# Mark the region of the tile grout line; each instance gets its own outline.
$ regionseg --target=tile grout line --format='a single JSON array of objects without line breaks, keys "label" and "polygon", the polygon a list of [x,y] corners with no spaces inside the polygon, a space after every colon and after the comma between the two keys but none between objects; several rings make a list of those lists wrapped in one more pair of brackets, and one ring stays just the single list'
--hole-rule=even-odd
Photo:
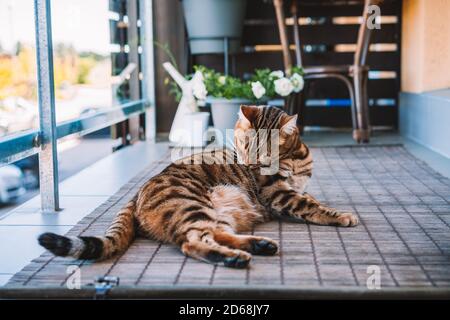
[{"label": "tile grout line", "polygon": [[[395,233],[403,243],[407,249],[410,255],[413,257],[417,264],[425,275],[429,282],[435,287],[436,285],[435,283],[425,269],[422,264],[418,259],[416,255],[413,252],[410,247],[392,223],[389,218],[385,215],[384,211],[380,209],[379,205],[377,204],[376,206],[386,220],[393,229]],[[371,198],[374,200],[372,194],[370,193],[364,188]],[[399,204],[398,198],[395,195],[394,197]],[[360,161],[362,162],[364,167],[368,170],[363,161]],[[357,158],[353,151],[352,153],[356,158]],[[384,166],[382,167],[386,170],[387,170]],[[378,181],[377,177],[374,179]],[[374,203],[378,203],[375,200]],[[390,173],[388,174],[392,177]]]},{"label": "tile grout line", "polygon": [[[143,186],[142,185],[146,182],[142,183],[147,176],[152,174],[160,166],[158,162],[157,165],[153,167],[151,165],[141,171],[138,175],[140,178],[136,180],[136,176],[132,178],[120,189],[119,189],[117,193],[125,191],[121,197],[114,202],[113,206],[125,197],[130,195],[130,191],[135,187],[139,185]],[[127,251],[124,251],[119,257],[115,258],[112,264],[104,274],[105,277],[110,273]],[[91,227],[92,223],[105,214],[112,206],[100,215],[87,227],[79,234],[81,234]],[[79,264],[79,268],[83,266],[87,260],[84,260]],[[64,282],[67,282],[68,276]],[[129,186],[130,183],[133,186]]]},{"label": "tile grout line", "polygon": [[[26,281],[24,281],[23,285],[26,286],[32,279],[33,278],[49,264],[55,257],[56,256],[53,256],[48,260],[34,272],[28,277]],[[9,282],[12,278],[8,281]]]},{"label": "tile grout line", "polygon": [[187,262],[188,258],[187,256],[184,256],[184,259],[177,274],[175,279],[173,283],[173,285],[177,285],[181,276],[181,272],[182,273]]},{"label": "tile grout line", "polygon": [[[140,184],[141,186],[146,182],[143,182],[148,176],[155,172],[158,167],[159,169],[159,162],[156,166],[155,163],[153,163],[146,168],[145,168],[136,176],[132,178],[120,189],[119,189],[117,193],[123,193],[112,205],[101,214],[94,219],[86,228],[84,228],[80,235],[89,229],[92,225],[95,222],[121,200],[127,196],[129,196],[132,189]],[[105,276],[109,274],[118,262],[121,257],[127,252],[125,250],[120,256],[116,258],[111,266],[110,266],[105,274]],[[81,268],[87,260],[83,260],[79,265]],[[137,177],[141,177],[137,179]],[[106,202],[110,200],[108,199]],[[67,277],[65,281],[67,281]]]},{"label": "tile grout line", "polygon": [[[361,215],[359,215],[360,222],[361,222],[370,238],[373,244],[382,260],[395,284],[398,288],[399,284],[398,281],[394,276],[393,272],[375,240],[371,232],[367,227]],[[353,178],[353,180],[358,182],[358,183],[364,190],[369,196],[372,200],[371,204],[376,204],[376,202],[367,191],[365,187],[357,180],[352,171],[345,160],[344,160],[336,149],[336,154],[338,155],[340,160],[345,166],[350,173]],[[332,169],[333,175],[349,199],[351,199],[350,195],[339,180],[337,180],[334,170]],[[356,207],[355,209],[355,205],[352,200],[351,203],[353,210],[357,212]]]},{"label": "tile grout line", "polygon": [[[427,162],[417,157],[408,150],[408,148],[404,148],[404,151],[407,153],[408,157],[414,159],[419,165],[422,169],[427,171],[428,172],[432,171],[431,172],[438,175],[439,176],[435,178],[440,181],[444,180],[447,183],[443,183],[446,185],[450,187],[450,178],[444,175],[430,166]],[[448,205],[450,202],[444,199]],[[431,192],[432,190],[434,194],[434,192],[432,189]]]},{"label": "tile grout line", "polygon": [[[356,275],[355,271],[351,262],[341,234],[339,230],[339,227],[335,227],[341,244],[348,264],[350,268],[355,282],[358,287],[360,285],[359,282],[359,281]],[[325,193],[319,180],[318,179],[317,183],[321,192],[324,196],[326,202],[328,202],[327,199],[326,193]],[[327,164],[329,168],[330,166],[330,164],[328,160],[327,159]],[[336,177],[333,170],[333,175]]]},{"label": "tile grout line", "polygon": [[[115,197],[117,193],[121,193],[124,191],[128,191],[130,190],[143,180],[143,178],[139,179],[138,181],[134,182],[132,187],[128,187],[126,186],[134,181],[136,177],[133,177],[120,189],[103,203],[101,204],[90,213],[88,214],[81,220],[70,230],[66,234],[72,231],[75,226],[78,226],[82,221],[84,219],[95,212],[98,208],[107,203],[111,201],[112,202],[109,206],[89,223],[85,226],[81,232],[78,232],[78,236],[79,236],[89,229],[92,225],[95,222],[107,212],[115,205],[126,196],[128,195],[128,193],[124,193],[114,201],[110,199]],[[23,285],[26,285],[40,272],[52,261],[54,260],[55,256],[53,256],[48,260],[25,281]],[[155,166],[154,168],[150,169],[149,168],[143,169],[141,173],[145,172],[147,170],[151,171],[147,174],[153,173],[159,166]],[[81,268],[86,261],[86,260],[83,260],[77,264]],[[71,275],[70,273],[61,284],[62,285],[67,282],[67,281]],[[14,273],[17,274],[21,272],[21,271]],[[149,167],[154,165],[152,163]],[[10,280],[14,277],[13,276]]]},{"label": "tile grout line", "polygon": [[212,266],[214,267],[213,268],[211,276],[209,280],[209,284],[210,286],[213,285],[214,280],[217,269],[217,264],[216,264]]},{"label": "tile grout line", "polygon": [[[414,219],[415,216],[413,217],[406,208],[404,204],[399,202],[399,199],[403,199],[403,195],[405,195],[405,204],[406,202],[406,194],[403,194],[400,188],[398,193],[392,188],[398,183],[399,186],[404,185],[402,180],[404,176],[406,180],[409,179],[407,175],[403,173],[404,167],[400,168],[396,166],[394,167],[400,169],[398,177],[392,169],[392,173],[379,163],[384,159],[383,155],[386,153],[381,153],[380,149],[378,153],[376,149],[370,149],[368,154],[371,160],[366,163],[368,165],[374,163],[375,167],[368,171],[366,166],[362,164],[366,159],[367,150],[362,148],[363,152],[355,148],[351,151],[357,155],[354,159],[350,158],[344,152],[349,149],[345,149],[343,152],[340,148],[327,148],[326,152],[325,150],[319,150],[327,154],[330,152],[329,156],[319,159],[321,166],[326,163],[329,168],[325,167],[326,172],[330,167],[333,171],[334,180],[339,183],[344,192],[348,196],[348,201],[342,201],[346,199],[341,196],[334,197],[331,191],[327,193],[324,192],[322,184],[327,185],[326,181],[326,177],[332,177],[327,174],[319,174],[319,179],[315,179],[314,188],[319,188],[326,200],[327,199],[333,198],[340,203],[345,203],[351,206],[357,213],[356,207],[359,205],[369,205],[381,213],[381,215],[375,215],[372,217],[379,217],[375,220],[381,219],[385,219],[386,222],[383,221],[383,226],[392,228],[392,232],[390,229],[388,232],[392,237],[396,236],[399,238],[395,240],[400,246],[400,239],[407,248],[402,247],[400,252],[406,256],[409,251],[409,256],[415,259],[419,264],[419,266],[422,266],[422,270],[423,274],[427,276],[427,278],[431,278],[427,271],[423,267],[418,260],[418,256],[414,255],[412,250],[414,247],[413,245],[410,249],[405,240],[409,239],[407,232],[411,233],[411,232],[415,230],[418,232],[420,231],[416,228],[412,222],[411,222],[406,225],[402,225],[400,220],[399,224],[395,224],[395,220],[390,221],[390,219],[386,216],[388,207],[381,204],[385,203],[391,197],[394,206],[398,203],[398,208],[402,208],[420,229],[424,234],[419,237],[420,242],[426,243],[430,245],[432,241],[440,251],[442,253],[441,249],[433,240],[431,236],[435,234],[434,231],[436,229],[430,230],[429,229],[427,224],[423,226],[418,223],[421,219],[417,217],[419,220]],[[433,191],[429,186],[433,186],[436,184],[439,189],[435,189],[439,192],[442,192],[446,190],[445,184],[441,184],[433,175],[430,180],[424,181],[427,183],[424,188],[421,186],[425,183],[418,185],[415,189],[415,180],[410,182],[414,183],[411,186],[412,190],[417,190],[412,193],[411,190],[407,190],[414,195],[419,198],[419,199],[415,200],[418,204],[420,199],[420,203],[424,203],[424,200],[427,201],[429,200],[425,198],[420,198],[421,191],[423,190],[422,196],[428,196],[432,197],[432,194],[427,191],[426,189],[432,190],[434,195],[441,197],[443,197]],[[372,234],[367,225],[366,221],[371,221],[371,216],[364,215],[365,219],[361,218],[362,222],[363,230],[360,231],[366,230],[366,233],[370,239],[370,240],[380,256],[384,264],[388,270],[389,274],[397,287],[401,287],[398,282],[390,268],[390,264],[386,261],[386,257],[384,255],[381,251],[376,242],[374,236],[376,237],[377,232],[378,229],[374,230]],[[323,289],[321,290],[326,290],[326,287],[324,287],[322,279],[321,280],[322,275],[319,268],[319,261],[321,261],[321,256],[316,253],[316,246],[317,244],[320,250],[320,246],[321,242],[313,242],[313,234],[316,235],[316,230],[308,225],[308,233],[310,242],[313,249],[314,265],[320,285]],[[107,220],[109,219],[109,214],[113,214],[112,207],[108,207],[105,211],[101,213],[101,217],[92,217],[84,222],[92,222],[81,232],[96,230],[103,227],[107,224]],[[127,196],[131,194],[136,187],[138,185],[143,181],[148,179],[149,172],[148,172],[140,179],[132,178],[126,185],[120,189],[124,188],[123,192],[119,191],[114,194],[111,198],[114,198],[118,193],[120,198],[115,200],[116,205],[120,201]],[[336,229],[337,235],[342,246],[346,257],[347,262],[351,268],[352,274],[355,279],[355,282],[359,285],[358,279],[356,277],[354,266],[350,260],[351,251],[347,251],[347,249],[345,246],[344,239],[346,234],[342,231],[340,229]],[[53,269],[46,266],[41,265],[28,279],[17,273],[14,275],[18,275],[22,278],[25,278],[27,282],[32,281],[31,284],[36,283],[32,280],[42,281],[42,270],[45,270],[45,274],[47,274],[49,270],[51,271]],[[180,279],[184,279],[184,277],[187,273],[183,270],[188,270],[188,258],[184,257],[184,260],[180,267],[180,261],[174,262],[170,262],[173,266],[178,265],[179,270],[176,277],[174,285],[179,283]],[[345,173],[346,171],[351,173],[353,177],[354,183],[358,184],[361,189],[363,189],[366,194],[364,195],[367,199],[372,198],[372,201],[365,201],[363,196],[359,196],[359,192],[355,195],[352,194],[353,186],[346,179]],[[387,186],[380,185],[379,179],[374,179],[374,175],[373,172],[384,169],[383,173],[388,170],[389,176],[386,176],[388,182]],[[282,285],[286,285],[284,279],[284,274],[285,270],[283,268],[285,261],[285,257],[281,256],[279,260],[280,266],[280,277],[282,280]],[[279,220],[278,232],[280,239],[280,250],[283,245],[283,231],[288,230],[286,225],[283,226]],[[40,263],[44,262],[50,266],[59,266],[61,262],[53,260],[53,257],[46,261],[50,257],[44,257]],[[215,265],[212,270],[213,271],[207,276],[210,276],[209,281],[210,285],[212,286],[216,280],[215,278],[216,274],[216,271],[218,276],[218,267]],[[139,276],[137,282],[141,282],[141,280],[146,271],[151,266],[154,259],[150,258],[147,262],[144,269]],[[112,265],[107,265],[108,269],[108,273],[107,274],[111,272],[116,265],[121,263],[123,253],[121,257],[117,258]],[[437,282],[434,287],[444,286],[446,282],[446,278],[442,278],[445,280],[441,280],[440,275],[439,279],[432,279]],[[408,159],[401,152],[398,159],[394,160],[397,165],[402,161],[406,161]],[[251,273],[250,275],[251,270],[247,270],[245,275],[246,279],[238,280],[240,281],[245,280],[247,285],[249,285]],[[445,226],[441,224],[443,222],[440,220],[433,220],[438,228],[442,231]],[[422,171],[419,167],[416,172],[420,172],[417,177],[425,177],[426,170]],[[157,256],[157,251],[164,247],[162,245],[161,242],[152,254],[153,255]],[[439,262],[433,265],[444,267],[444,263],[439,260],[435,260]],[[426,204],[425,203],[425,207],[430,208],[433,204],[433,198],[430,198],[430,205]],[[375,201],[373,197],[379,193],[383,196]],[[84,227],[79,223],[74,226],[79,230]],[[161,162],[161,165],[158,165],[157,168],[152,168],[151,172],[153,172],[163,164],[166,165],[168,164]],[[407,263],[404,265],[411,266],[418,266],[412,262],[411,263]],[[438,254],[438,252],[436,249],[436,257],[440,257],[444,258],[442,254]],[[332,263],[330,264],[333,265],[345,264],[345,262]],[[403,226],[407,229],[400,228],[402,229],[397,230],[396,226]],[[345,165],[346,169],[339,164],[339,157],[341,162]],[[277,226],[275,224],[273,229],[271,226],[271,231],[276,231]],[[80,266],[85,266],[85,262],[84,260],[80,262]],[[102,206],[109,201],[104,201],[97,209]],[[399,233],[400,230],[405,237],[404,239]],[[143,267],[143,263],[139,263],[139,268]],[[433,215],[430,216],[436,216],[436,213],[432,209]],[[431,235],[428,235],[426,230],[431,231]],[[445,247],[446,242],[442,242],[441,245]],[[417,274],[421,274],[419,270],[415,269]],[[431,242],[426,240],[425,235],[429,238]],[[94,211],[90,213],[87,217],[90,215],[94,215]],[[412,168],[417,164],[411,163]],[[386,253],[386,256],[390,258],[389,253]],[[410,243],[415,241],[412,237]],[[396,262],[391,265],[396,267]],[[269,265],[263,265],[268,269]],[[428,280],[428,283],[432,284],[432,281]],[[381,155],[382,159],[376,158]],[[394,150],[401,150],[399,147]],[[87,267],[89,269],[82,269],[85,270],[90,270],[88,265]],[[348,192],[353,195],[350,197]],[[351,165],[351,170],[348,165],[349,164]],[[433,179],[437,181],[434,184]],[[382,151],[386,152],[387,148]],[[433,271],[429,272],[434,275]],[[338,157],[334,157],[336,153]],[[379,187],[379,191],[375,189]],[[395,214],[391,218],[394,219]],[[62,274],[54,274],[57,276]],[[317,282],[315,282],[315,286],[317,286]],[[378,165],[375,164],[378,160]],[[90,220],[95,219],[95,222]],[[352,249],[349,246],[348,250]],[[365,170],[363,174],[363,171],[365,166]],[[442,283],[438,281],[445,281]],[[333,164],[333,167],[329,164]],[[370,210],[365,212],[371,212]],[[424,229],[426,226],[428,229]],[[408,251],[404,250],[408,248]],[[35,279],[37,275],[38,279]],[[409,287],[406,284],[405,287]],[[390,151],[392,149],[387,149]],[[403,216],[406,218],[408,216]],[[384,239],[383,237],[380,241]],[[411,259],[410,261],[415,261]],[[402,265],[404,263],[399,263]],[[433,225],[430,226],[433,228]],[[211,270],[209,267],[208,270]],[[103,217],[107,217],[107,219]],[[371,222],[371,226],[373,223]],[[153,266],[155,265],[153,262]]]},{"label": "tile grout line", "polygon": [[284,264],[283,245],[283,237],[282,233],[283,233],[282,223],[281,219],[278,220],[279,228],[278,226],[279,236],[279,252],[280,272],[280,277],[281,285],[285,285]]},{"label": "tile grout line", "polygon": [[[72,271],[69,275],[67,275],[64,279],[60,284],[60,286],[62,286],[67,283],[67,282],[72,275],[76,273],[75,272],[78,270],[76,270]],[[86,261],[87,260],[80,260],[82,261],[78,261],[78,263],[74,263],[73,265],[75,265],[79,268],[81,268]],[[76,259],[75,261],[77,261]]]},{"label": "tile grout line", "polygon": [[[245,271],[246,273],[245,284],[248,285],[249,285],[250,281],[250,269],[248,266]],[[255,226],[252,227],[251,235],[254,235],[255,230]]]},{"label": "tile grout line", "polygon": [[[428,208],[433,214],[436,217],[442,222],[450,229],[450,224],[449,224],[439,215],[434,213],[430,206],[426,203],[419,197],[418,197],[424,206]],[[390,176],[395,180],[399,182],[410,192],[415,195],[415,193],[411,191],[408,186],[393,176],[392,175],[383,164],[383,167],[388,171]],[[402,203],[401,205],[403,208],[412,219],[421,227],[422,231],[425,231],[420,224],[416,222],[416,221],[406,208],[405,209]],[[433,190],[426,185],[421,182],[424,186],[434,194],[438,197],[443,198]],[[408,172],[401,162],[399,164],[401,165],[404,170]],[[384,153],[392,159],[385,151]],[[448,205],[449,203],[448,201],[444,199],[444,201],[446,201]],[[414,179],[419,181],[420,182],[417,178],[414,177]],[[429,237],[433,242],[435,241]],[[436,246],[440,249],[441,249],[438,245]]]},{"label": "tile grout line", "polygon": [[[427,230],[423,227],[405,207],[398,199],[396,195],[391,192],[401,207],[408,215],[420,229],[438,249],[442,255],[445,255],[445,252],[430,235]],[[383,168],[388,172],[392,179],[400,183],[406,189],[412,194],[417,195],[411,189],[399,179],[392,175],[388,169],[382,164]],[[433,214],[436,217],[448,227],[450,226],[438,215],[434,213],[431,209],[428,204],[427,204],[419,197],[418,197],[424,206],[428,208]],[[392,223],[385,214],[383,209],[379,208],[385,218],[389,222],[392,228]],[[400,165],[405,171],[409,173],[409,171],[403,166],[400,161]],[[385,155],[392,159],[388,153],[387,154],[383,148],[382,150]],[[434,191],[424,184],[422,183],[425,186],[436,195]],[[415,180],[419,180],[418,179],[413,176]]]},{"label": "tile grout line", "polygon": [[315,269],[318,279],[320,287],[321,285],[322,287],[323,283],[319,268],[317,260],[317,256],[315,252],[315,246],[312,237],[310,226],[311,225],[307,224],[308,233],[310,242],[311,243],[313,258]]},{"label": "tile grout line", "polygon": [[159,251],[162,245],[163,244],[159,243],[155,250],[152,254],[150,258],[149,259],[135,282],[135,285],[138,285],[146,271],[150,265],[153,261],[155,257]]}]

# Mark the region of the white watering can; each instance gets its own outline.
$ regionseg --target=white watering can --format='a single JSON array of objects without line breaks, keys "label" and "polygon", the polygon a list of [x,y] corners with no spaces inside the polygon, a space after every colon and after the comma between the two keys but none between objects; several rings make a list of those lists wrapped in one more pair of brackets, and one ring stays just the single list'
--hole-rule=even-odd
[{"label": "white watering can", "polygon": [[202,147],[206,145],[206,132],[208,128],[209,118],[209,112],[198,112],[198,105],[193,93],[193,83],[199,79],[195,79],[196,75],[190,80],[185,79],[174,67],[171,63],[166,62],[162,64],[164,68],[178,85],[182,91],[182,96],[180,101],[170,130],[169,139],[171,143],[178,147]]}]

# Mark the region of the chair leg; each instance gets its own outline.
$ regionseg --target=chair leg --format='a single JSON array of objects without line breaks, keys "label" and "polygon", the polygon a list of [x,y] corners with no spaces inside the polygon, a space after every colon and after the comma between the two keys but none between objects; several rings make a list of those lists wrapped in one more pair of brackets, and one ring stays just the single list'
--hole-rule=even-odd
[{"label": "chair leg", "polygon": [[298,126],[300,134],[303,135],[304,130],[305,126],[306,103],[306,93],[308,89],[308,85],[306,82],[303,89],[297,96],[297,109],[296,111],[298,115]]},{"label": "chair leg", "polygon": [[368,97],[367,92],[368,72],[369,71],[355,66],[353,77],[355,97],[356,117],[357,128],[354,128],[353,135],[354,140],[360,143],[365,143],[369,142],[370,138],[370,123],[369,118]]},{"label": "chair leg", "polygon": [[301,103],[301,99],[302,93],[297,93],[299,94],[292,94],[289,98],[289,103],[288,107],[287,112],[289,115],[293,115],[298,114],[297,122],[297,126],[300,134],[303,134],[303,119],[302,121],[301,116],[299,113],[299,108]]},{"label": "chair leg", "polygon": [[286,73],[290,73],[292,66],[292,61],[290,53],[289,45],[289,41],[287,33],[287,28],[285,22],[285,17],[284,13],[283,0],[274,0],[273,3],[274,4],[277,21],[277,25],[278,27],[281,44],[282,45],[283,59],[285,70]]},{"label": "chair leg", "polygon": [[293,95],[291,95],[284,99],[284,104],[283,111],[290,115],[294,114],[293,113],[293,111],[295,104],[295,96]]},{"label": "chair leg", "polygon": [[298,114],[297,122],[297,126],[301,135],[303,135],[304,126],[305,120],[305,90],[307,90],[307,85],[305,82],[305,86],[302,92],[290,95],[285,102],[284,111],[288,113],[289,115],[293,115]]}]

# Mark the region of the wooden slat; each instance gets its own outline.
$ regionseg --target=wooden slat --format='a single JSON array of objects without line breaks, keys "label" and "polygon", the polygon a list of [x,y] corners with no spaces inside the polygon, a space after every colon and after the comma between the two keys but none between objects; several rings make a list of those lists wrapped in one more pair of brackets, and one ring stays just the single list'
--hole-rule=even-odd
[{"label": "wooden slat", "polygon": [[[348,127],[351,127],[351,113],[350,108],[336,107],[310,107],[306,108],[305,121],[305,125],[310,126]],[[373,106],[369,108],[371,124],[373,126],[386,126],[397,127],[397,108],[391,107],[377,107]]]},{"label": "wooden slat", "polygon": [[[299,1],[299,17],[321,17],[350,16],[361,16],[363,9],[363,5],[347,5],[349,6],[332,4],[330,5],[302,5],[303,1]],[[401,5],[401,1],[391,1],[384,4],[380,5],[381,13],[383,15],[396,15],[398,12],[399,2]]]},{"label": "wooden slat", "polygon": [[[323,17],[346,16],[361,16],[363,9],[362,1],[359,2],[362,4],[345,5],[341,5],[337,2],[331,3],[322,1],[322,5],[319,0],[314,0],[306,5],[304,0],[299,1],[299,17]],[[264,2],[260,0],[248,0],[246,19],[254,19],[256,18],[261,19],[274,18],[275,16],[273,6],[271,2]],[[401,0],[390,0],[380,5],[382,15],[397,15],[401,4]],[[285,1],[285,10],[286,16],[290,16],[289,5],[290,1]],[[353,1],[347,3],[355,3]]]},{"label": "wooden slat", "polygon": [[[244,53],[240,54],[235,57],[237,75],[241,76],[246,73],[253,72],[254,69],[260,68],[283,69],[282,60],[282,53],[281,52],[264,52]],[[304,66],[323,65],[343,65],[352,64],[353,60],[353,53],[346,53],[327,52],[323,53],[308,53],[303,55]],[[372,70],[387,71],[393,70],[396,71],[398,67],[398,52],[370,52],[368,56],[368,64]],[[218,70],[223,70],[223,57],[220,55],[196,55],[194,62],[196,64],[203,64],[211,68]]]},{"label": "wooden slat", "polygon": [[[300,26],[301,41],[303,45],[312,44],[351,44],[356,43],[360,25],[345,25],[325,24],[323,25],[306,25]],[[244,27],[243,33],[242,44],[245,45],[270,44],[276,44],[280,43],[278,31],[274,26],[275,20],[273,25],[248,25]],[[371,43],[396,43],[398,38],[397,31],[397,26],[394,24],[384,24],[380,30],[374,30],[372,37]],[[288,27],[289,43],[294,43],[292,27]]]},{"label": "wooden slat", "polygon": [[[311,99],[342,99],[349,98],[349,94],[347,88],[341,81],[333,79],[323,79],[319,80],[309,81],[309,88],[307,92],[307,97]],[[369,98],[397,98],[398,92],[396,85],[397,79],[384,79],[382,80],[369,80],[368,85],[368,92]]]},{"label": "wooden slat", "polygon": [[[235,62],[235,68],[237,72],[232,73],[238,76],[242,76],[245,74],[252,73],[255,69],[268,68],[276,70],[283,69],[281,52],[258,52],[249,54],[245,53],[238,55],[234,58]],[[319,65],[330,65],[334,64],[341,65],[351,64],[353,60],[353,53],[317,53],[315,54],[307,54],[303,55],[306,66]],[[384,53],[373,52],[368,55],[368,64],[372,70],[381,71],[397,71],[398,63],[398,53],[394,52]],[[223,71],[223,57],[220,55],[197,55],[194,60],[194,64],[203,65],[218,71]]]},{"label": "wooden slat", "polygon": [[[262,54],[241,54],[236,60],[236,67],[239,76],[252,72],[256,68],[264,68],[268,67],[275,70],[282,69],[282,64],[281,53],[264,53]],[[337,98],[348,98],[348,91],[341,81],[330,79],[322,79],[320,80],[311,81],[311,88],[308,92],[308,97],[318,99]],[[368,84],[369,98],[396,98],[398,94],[398,90],[397,79],[385,79],[377,80],[370,80]],[[196,63],[200,64],[204,64],[214,69],[219,70],[223,70],[223,60],[221,56],[200,55],[196,57]],[[390,56],[391,64],[394,65],[395,56],[392,53]],[[382,62],[382,55],[378,55],[378,65],[381,66]]]},{"label": "wooden slat", "polygon": [[[347,65],[353,63],[353,53],[349,52],[345,53],[329,52],[323,53],[306,53],[302,56],[305,66],[322,65]],[[398,67],[398,52],[369,52],[368,57],[367,63],[370,67],[371,70],[396,70]]]},{"label": "wooden slat", "polygon": [[[181,0],[165,0],[163,1],[153,1],[154,27],[154,40],[159,43],[168,46],[177,62],[180,73],[186,73],[186,51],[187,45],[185,39],[185,26],[183,16]],[[157,132],[169,132],[178,104],[169,92],[170,87],[164,84],[164,79],[168,77],[166,70],[162,67],[162,63],[171,60],[163,50],[155,47],[155,72],[156,118]]]},{"label": "wooden slat", "polygon": [[[324,17],[326,22],[322,25],[302,25],[300,29],[302,44],[325,45],[326,52],[303,53],[303,62],[305,66],[330,65],[348,65],[353,63],[353,52],[335,52],[335,46],[339,44],[352,44],[356,42],[359,25],[335,25],[331,23],[333,17],[351,17],[360,16],[363,8],[362,1],[355,5],[335,5],[343,1],[317,0],[301,0],[299,11],[301,17]],[[259,0],[248,0],[248,5],[244,30],[242,45],[251,47],[258,44],[279,45],[279,40],[274,11],[272,3]],[[251,73],[257,68],[283,69],[282,51],[258,51],[236,54],[232,60],[232,74],[239,76]],[[330,126],[351,126],[350,108],[332,108],[308,107],[307,124]],[[329,79],[312,82],[308,94],[309,99],[344,99],[349,97],[346,87],[338,81]],[[377,52],[371,51],[368,56],[368,64],[371,70],[382,71],[394,71],[400,76],[400,50],[395,51]],[[376,99],[393,99],[397,101],[400,79],[382,79],[380,80],[370,80],[368,86],[369,98]],[[400,22],[391,24],[382,24],[382,29],[373,31],[372,43],[389,43],[396,44],[400,49]],[[372,125],[380,125],[397,126],[397,106],[392,107],[370,107]],[[193,64],[202,64],[223,72],[223,57],[219,55],[200,55],[193,58]],[[398,21],[401,21],[401,1],[391,0],[380,6],[382,15],[397,16]],[[288,25],[291,45],[293,43],[291,27]],[[286,16],[290,18],[290,13],[286,10]],[[285,0],[286,7],[290,1]]]}]

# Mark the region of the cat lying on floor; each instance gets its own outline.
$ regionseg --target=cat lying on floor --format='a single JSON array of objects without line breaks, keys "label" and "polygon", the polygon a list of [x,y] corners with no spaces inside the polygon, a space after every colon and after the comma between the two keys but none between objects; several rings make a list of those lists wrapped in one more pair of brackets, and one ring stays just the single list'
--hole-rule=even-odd
[{"label": "cat lying on floor", "polygon": [[[39,243],[56,255],[73,257],[79,259],[105,259],[120,253],[127,249],[137,233],[159,241],[178,245],[185,255],[208,262],[220,264],[230,267],[242,268],[248,265],[252,255],[275,255],[279,249],[277,243],[269,238],[239,233],[251,231],[256,224],[261,223],[285,216],[314,224],[350,227],[358,224],[358,218],[350,212],[341,212],[323,205],[303,190],[312,174],[313,163],[311,154],[307,146],[301,141],[296,124],[297,116],[290,116],[278,108],[263,106],[242,106],[235,128],[235,151],[224,150],[223,156],[237,160],[232,163],[215,163],[208,158],[217,157],[217,153],[199,154],[173,163],[142,186],[135,196],[118,214],[103,236],[66,237],[46,232],[39,237]],[[274,175],[261,174],[267,163],[267,157],[274,160],[270,154],[256,155],[256,163],[251,162],[253,146],[272,146],[271,135],[258,135],[252,140],[246,132],[259,132],[276,129],[277,134],[279,169]],[[200,155],[203,161],[199,163],[193,160]]]}]

